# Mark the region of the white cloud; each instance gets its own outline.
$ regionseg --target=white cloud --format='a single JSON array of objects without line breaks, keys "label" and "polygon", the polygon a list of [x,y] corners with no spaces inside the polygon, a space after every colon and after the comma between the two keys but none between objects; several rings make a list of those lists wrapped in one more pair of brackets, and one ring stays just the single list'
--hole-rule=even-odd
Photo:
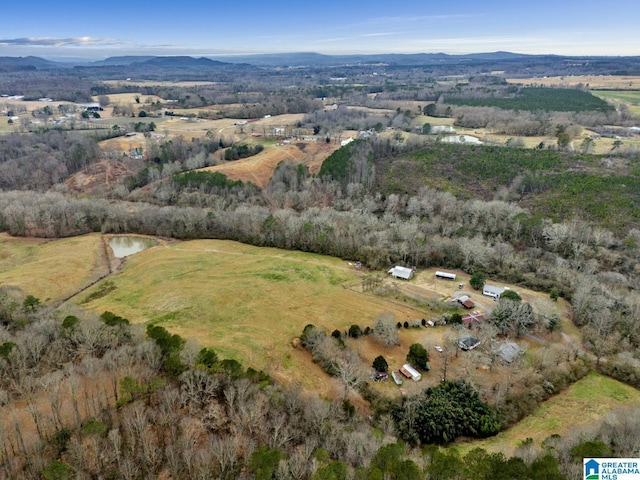
[{"label": "white cloud", "polygon": [[113,39],[98,39],[87,36],[82,37],[68,38],[38,37],[26,37],[18,38],[0,39],[0,46],[31,47],[52,47],[95,46],[108,46],[123,45],[125,42]]}]

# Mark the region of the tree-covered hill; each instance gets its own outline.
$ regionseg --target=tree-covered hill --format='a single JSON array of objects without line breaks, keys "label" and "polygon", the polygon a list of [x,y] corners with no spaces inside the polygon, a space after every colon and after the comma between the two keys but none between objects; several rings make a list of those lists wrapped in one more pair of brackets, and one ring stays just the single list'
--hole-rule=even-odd
[{"label": "tree-covered hill", "polygon": [[376,188],[385,194],[398,193],[414,194],[425,186],[448,191],[461,198],[477,198],[487,201],[498,198],[516,201],[522,206],[555,219],[565,219],[576,215],[595,222],[604,227],[616,230],[636,226],[640,220],[640,178],[632,160],[618,162],[614,167],[606,156],[573,154],[566,152],[536,149],[518,149],[503,147],[450,145],[435,143],[415,152],[395,157],[384,157],[376,160]]},{"label": "tree-covered hill", "polygon": [[604,113],[613,111],[614,107],[603,100],[587,92],[581,90],[534,87],[523,88],[515,95],[480,98],[446,98],[445,102],[449,104],[484,107],[495,107],[508,110],[539,111],[574,112],[582,112],[595,111]]}]

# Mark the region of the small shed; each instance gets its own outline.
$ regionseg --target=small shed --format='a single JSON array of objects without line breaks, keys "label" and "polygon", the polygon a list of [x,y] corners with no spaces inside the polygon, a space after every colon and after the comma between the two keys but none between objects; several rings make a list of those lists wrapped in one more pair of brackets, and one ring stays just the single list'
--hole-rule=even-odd
[{"label": "small shed", "polygon": [[436,271],[435,274],[436,277],[446,279],[455,281],[456,277],[456,274],[446,272],[442,271]]},{"label": "small shed", "polygon": [[470,327],[473,325],[478,325],[483,322],[486,318],[485,313],[477,310],[476,311],[470,312],[462,316],[462,321],[464,325]]},{"label": "small shed", "polygon": [[501,287],[489,285],[484,285],[483,290],[483,295],[495,298],[495,299],[499,299],[501,294],[507,289],[505,287]]},{"label": "small shed", "polygon": [[460,297],[456,299],[463,307],[467,309],[471,309],[475,307],[475,303],[471,300],[469,296],[465,295]]},{"label": "small shed", "polygon": [[525,352],[514,342],[504,342],[495,350],[495,354],[505,363],[510,364]]},{"label": "small shed", "polygon": [[391,374],[393,379],[397,386],[398,385],[402,385],[403,383],[403,382],[400,376],[396,371],[392,371],[392,373]]},{"label": "small shed", "polygon": [[414,274],[414,270],[406,267],[399,266],[395,266],[387,272],[395,278],[399,278],[403,279],[408,280],[412,278]]},{"label": "small shed", "polygon": [[480,340],[475,337],[468,335],[470,336],[461,337],[458,341],[458,345],[461,349],[466,351],[472,349],[476,347],[480,344]]}]

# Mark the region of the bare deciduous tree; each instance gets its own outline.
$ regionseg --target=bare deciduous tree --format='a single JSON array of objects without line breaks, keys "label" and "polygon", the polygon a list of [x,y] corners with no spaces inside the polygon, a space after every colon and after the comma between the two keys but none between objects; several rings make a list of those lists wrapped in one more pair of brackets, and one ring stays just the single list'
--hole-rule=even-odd
[{"label": "bare deciduous tree", "polygon": [[392,312],[383,312],[377,316],[373,330],[374,336],[379,342],[386,346],[395,345],[400,345],[400,341],[394,316]]}]

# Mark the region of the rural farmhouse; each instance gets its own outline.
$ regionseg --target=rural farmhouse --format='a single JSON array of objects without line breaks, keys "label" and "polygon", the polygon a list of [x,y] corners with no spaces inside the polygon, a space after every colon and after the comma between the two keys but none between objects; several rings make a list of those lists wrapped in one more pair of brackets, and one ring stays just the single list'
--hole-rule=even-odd
[{"label": "rural farmhouse", "polygon": [[489,285],[485,285],[483,288],[483,295],[487,296],[492,297],[495,299],[499,299],[501,294],[507,289],[504,287],[500,287]]}]

